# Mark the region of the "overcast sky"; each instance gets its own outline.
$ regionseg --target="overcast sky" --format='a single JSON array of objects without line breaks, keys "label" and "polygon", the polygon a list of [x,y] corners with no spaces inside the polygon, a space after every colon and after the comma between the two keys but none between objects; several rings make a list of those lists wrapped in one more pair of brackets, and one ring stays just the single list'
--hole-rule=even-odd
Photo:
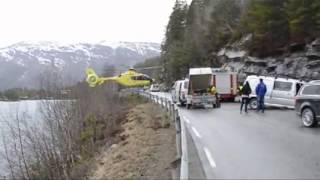
[{"label": "overcast sky", "polygon": [[6,46],[21,41],[50,41],[73,42],[98,42],[102,40],[113,41],[134,41],[157,42],[161,42],[164,37],[165,27],[173,7],[175,0],[0,0],[0,46]]}]

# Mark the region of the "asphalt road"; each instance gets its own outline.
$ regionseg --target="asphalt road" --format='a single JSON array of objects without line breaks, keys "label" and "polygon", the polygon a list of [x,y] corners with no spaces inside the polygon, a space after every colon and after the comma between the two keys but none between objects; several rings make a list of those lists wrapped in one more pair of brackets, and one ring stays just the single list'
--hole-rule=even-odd
[{"label": "asphalt road", "polygon": [[251,111],[247,114],[239,114],[239,104],[233,103],[224,103],[220,109],[194,109],[188,110],[181,107],[181,114],[187,126],[188,131],[192,136],[195,143],[205,172],[208,178],[227,179],[320,179],[320,128],[309,129],[302,127],[299,119],[293,110],[268,109],[264,114]]},{"label": "asphalt road", "polygon": [[[180,108],[180,113],[197,149],[206,177],[210,179],[320,179],[320,127],[311,129],[303,127],[299,118],[293,110],[279,109],[267,109],[264,114],[251,111],[247,114],[240,114],[240,104],[236,103],[223,103],[221,108],[217,109],[194,109],[188,110],[184,108]],[[156,95],[170,99],[170,94],[166,93],[155,93]]]}]

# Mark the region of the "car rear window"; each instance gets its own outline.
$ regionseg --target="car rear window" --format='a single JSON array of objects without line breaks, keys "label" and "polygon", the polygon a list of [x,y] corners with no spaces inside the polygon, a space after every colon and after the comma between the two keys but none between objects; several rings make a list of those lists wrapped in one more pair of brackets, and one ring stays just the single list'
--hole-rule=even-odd
[{"label": "car rear window", "polygon": [[302,94],[305,95],[320,95],[320,85],[309,85],[311,86],[307,86],[303,89]]},{"label": "car rear window", "polygon": [[274,86],[274,90],[283,91],[290,91],[292,88],[293,83],[291,82],[285,82],[279,81],[275,81]]}]

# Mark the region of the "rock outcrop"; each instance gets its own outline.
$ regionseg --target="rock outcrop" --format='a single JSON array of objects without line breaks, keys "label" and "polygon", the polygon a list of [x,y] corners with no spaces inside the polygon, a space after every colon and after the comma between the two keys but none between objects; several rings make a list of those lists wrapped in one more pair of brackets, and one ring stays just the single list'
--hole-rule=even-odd
[{"label": "rock outcrop", "polygon": [[299,48],[295,48],[295,50],[278,57],[269,57],[263,58],[253,57],[248,54],[243,45],[248,41],[250,41],[250,37],[247,37],[239,42],[229,45],[218,53],[218,60],[222,63],[226,65],[229,69],[236,71],[243,77],[254,74],[257,75],[263,75],[294,78],[305,80],[311,80],[320,79],[320,38],[316,40],[309,44],[303,45],[299,45]]}]

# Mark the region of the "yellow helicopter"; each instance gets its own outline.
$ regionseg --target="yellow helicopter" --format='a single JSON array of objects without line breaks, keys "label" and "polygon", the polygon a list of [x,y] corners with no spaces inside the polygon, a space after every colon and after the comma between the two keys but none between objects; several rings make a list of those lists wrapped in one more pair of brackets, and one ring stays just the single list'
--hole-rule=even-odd
[{"label": "yellow helicopter", "polygon": [[144,74],[140,73],[138,73],[135,69],[131,68],[127,71],[117,76],[111,77],[99,77],[92,68],[88,68],[86,69],[86,73],[87,77],[86,80],[90,87],[95,87],[109,81],[113,81],[116,82],[121,85],[127,87],[138,87],[149,86],[153,81],[150,77]]}]

